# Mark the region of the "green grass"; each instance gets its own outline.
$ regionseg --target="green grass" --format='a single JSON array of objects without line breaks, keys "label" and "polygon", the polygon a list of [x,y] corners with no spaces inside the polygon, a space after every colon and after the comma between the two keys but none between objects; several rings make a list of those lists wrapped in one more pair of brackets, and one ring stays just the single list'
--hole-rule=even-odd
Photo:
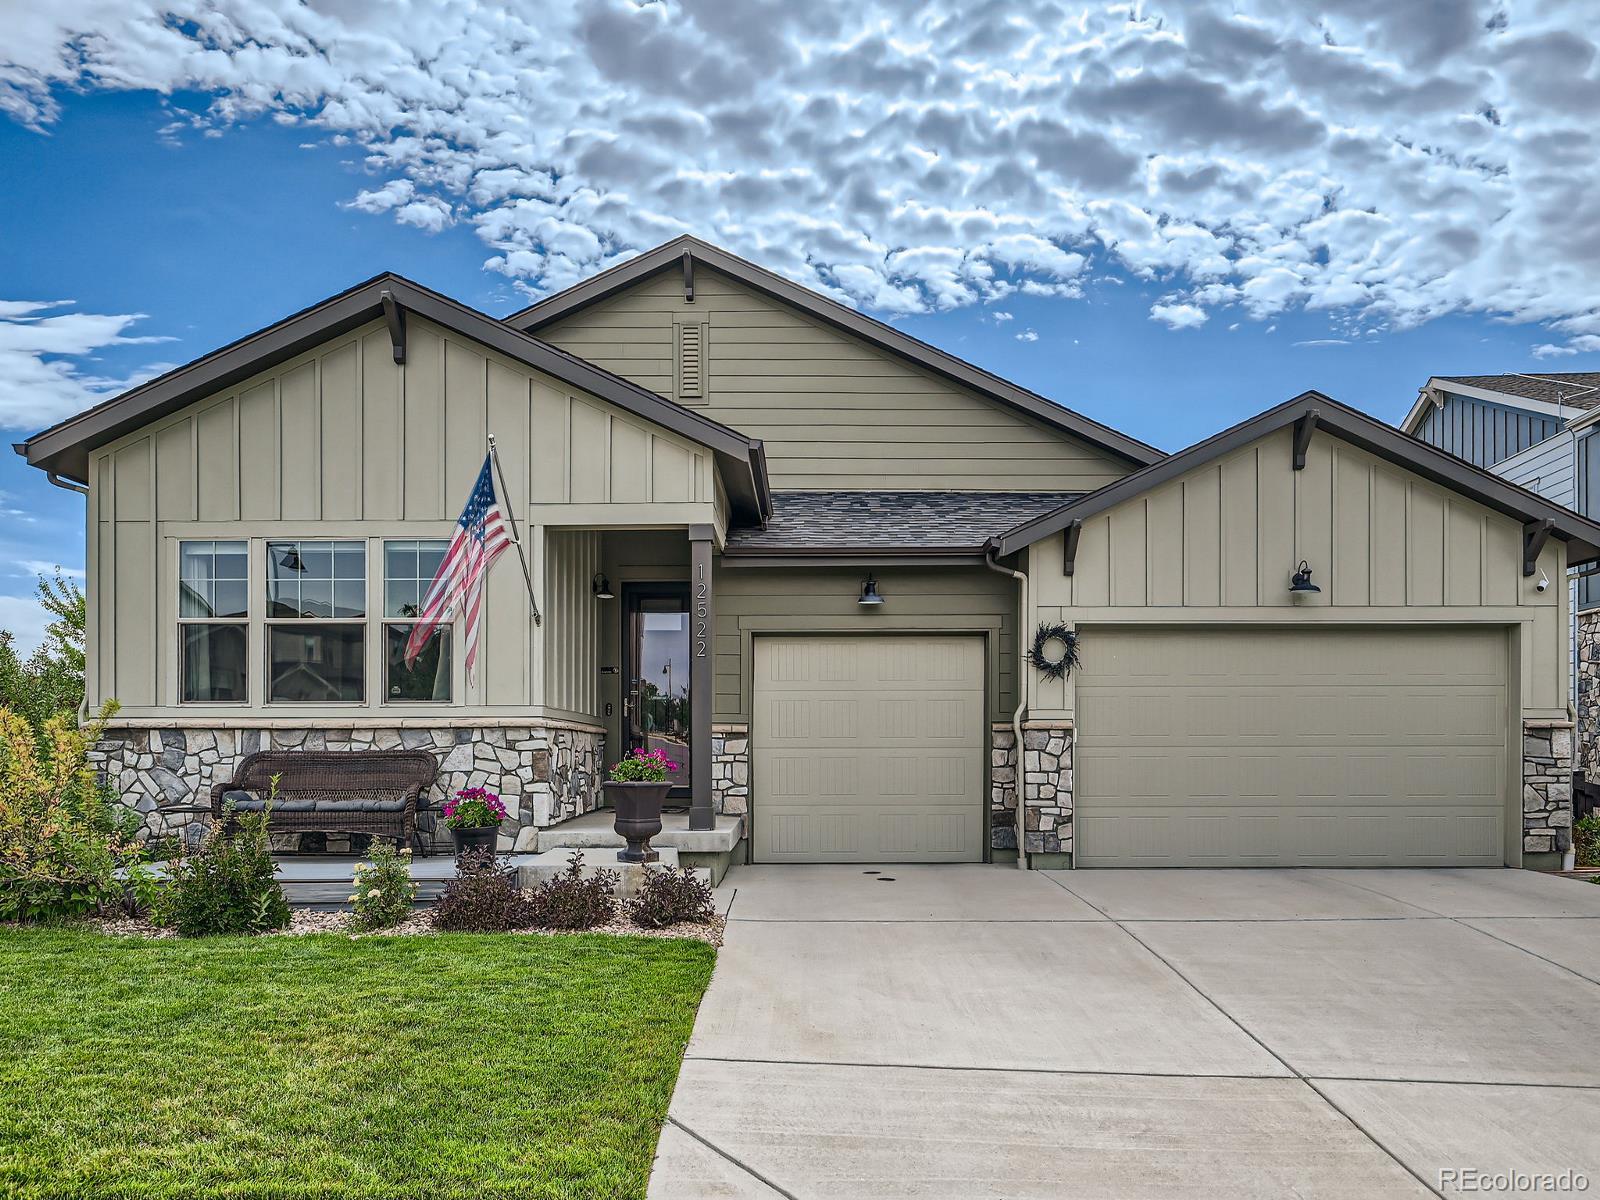
[{"label": "green grass", "polygon": [[402,938],[278,937],[165,941],[113,938],[81,930],[0,931],[0,1194],[22,1197],[643,1197],[651,1159],[696,1010],[710,976],[715,951],[700,942],[641,938],[466,935]]}]

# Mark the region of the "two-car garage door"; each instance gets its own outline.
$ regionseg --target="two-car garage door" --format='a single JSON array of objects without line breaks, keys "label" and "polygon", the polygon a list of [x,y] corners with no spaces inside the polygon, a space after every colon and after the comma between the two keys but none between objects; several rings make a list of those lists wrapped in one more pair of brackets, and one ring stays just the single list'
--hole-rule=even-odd
[{"label": "two-car garage door", "polygon": [[1075,846],[1078,866],[1403,865],[1500,865],[1506,817],[1507,653],[1503,631],[1471,628],[1226,630],[1201,628],[1086,631],[1076,695]]}]

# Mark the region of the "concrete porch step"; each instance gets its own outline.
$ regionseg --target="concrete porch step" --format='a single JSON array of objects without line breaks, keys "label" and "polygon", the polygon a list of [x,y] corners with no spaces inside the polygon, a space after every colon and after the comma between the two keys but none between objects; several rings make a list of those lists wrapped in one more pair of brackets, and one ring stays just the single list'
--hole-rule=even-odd
[{"label": "concrete porch step", "polygon": [[[525,889],[533,888],[566,871],[575,848],[582,856],[582,874],[587,877],[601,870],[613,871],[621,876],[614,893],[623,900],[634,898],[650,871],[679,866],[679,854],[676,848],[657,846],[659,861],[654,864],[623,863],[617,860],[615,847],[606,846],[585,848],[559,847],[538,854],[518,856],[518,884]],[[689,868],[693,874],[710,886],[714,881],[709,868],[697,866]]]},{"label": "concrete porch step", "polygon": [[[664,853],[668,849],[690,854],[727,854],[735,848],[744,835],[744,817],[735,815],[717,815],[713,830],[689,830],[687,813],[663,813],[663,830],[651,840],[651,846]],[[601,809],[538,831],[535,849],[538,853],[565,848],[621,848],[626,842],[613,829],[614,814],[608,809]]]}]

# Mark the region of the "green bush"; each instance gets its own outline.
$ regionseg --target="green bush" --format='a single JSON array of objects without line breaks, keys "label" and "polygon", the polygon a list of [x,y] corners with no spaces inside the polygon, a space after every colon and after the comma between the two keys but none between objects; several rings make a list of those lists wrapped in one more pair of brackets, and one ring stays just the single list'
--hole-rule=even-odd
[{"label": "green bush", "polygon": [[370,850],[370,864],[357,863],[354,869],[354,885],[350,900],[352,910],[349,923],[353,929],[364,932],[390,928],[409,917],[418,889],[410,874],[411,854],[409,848],[397,848],[387,840],[376,840]]},{"label": "green bush", "polygon": [[194,853],[170,862],[171,882],[156,900],[152,917],[160,924],[170,926],[185,937],[268,932],[286,927],[291,916],[286,898],[275,876],[277,868],[269,855],[268,812],[230,813],[208,833]]},{"label": "green bush", "polygon": [[1573,827],[1573,840],[1577,865],[1600,868],[1600,813],[1591,813],[1575,823]]},{"label": "green bush", "polygon": [[87,762],[87,755],[116,706],[108,705],[94,725],[80,730],[68,714],[58,713],[45,719],[41,729],[33,729],[22,714],[0,706],[0,920],[33,922],[67,920],[121,907],[123,892],[117,869],[138,859],[138,815],[120,805]]}]

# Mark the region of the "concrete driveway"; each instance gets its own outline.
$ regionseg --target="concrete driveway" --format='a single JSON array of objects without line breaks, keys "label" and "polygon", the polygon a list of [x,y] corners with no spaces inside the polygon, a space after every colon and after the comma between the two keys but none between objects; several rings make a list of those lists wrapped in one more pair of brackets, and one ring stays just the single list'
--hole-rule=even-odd
[{"label": "concrete driveway", "polygon": [[685,1059],[648,1194],[657,1200],[724,1197],[1356,1197],[1470,1195],[1468,1173],[1579,1171],[1600,1190],[1600,887],[1532,873],[1496,870],[1025,872],[999,867],[745,867],[727,877],[728,936]]}]

